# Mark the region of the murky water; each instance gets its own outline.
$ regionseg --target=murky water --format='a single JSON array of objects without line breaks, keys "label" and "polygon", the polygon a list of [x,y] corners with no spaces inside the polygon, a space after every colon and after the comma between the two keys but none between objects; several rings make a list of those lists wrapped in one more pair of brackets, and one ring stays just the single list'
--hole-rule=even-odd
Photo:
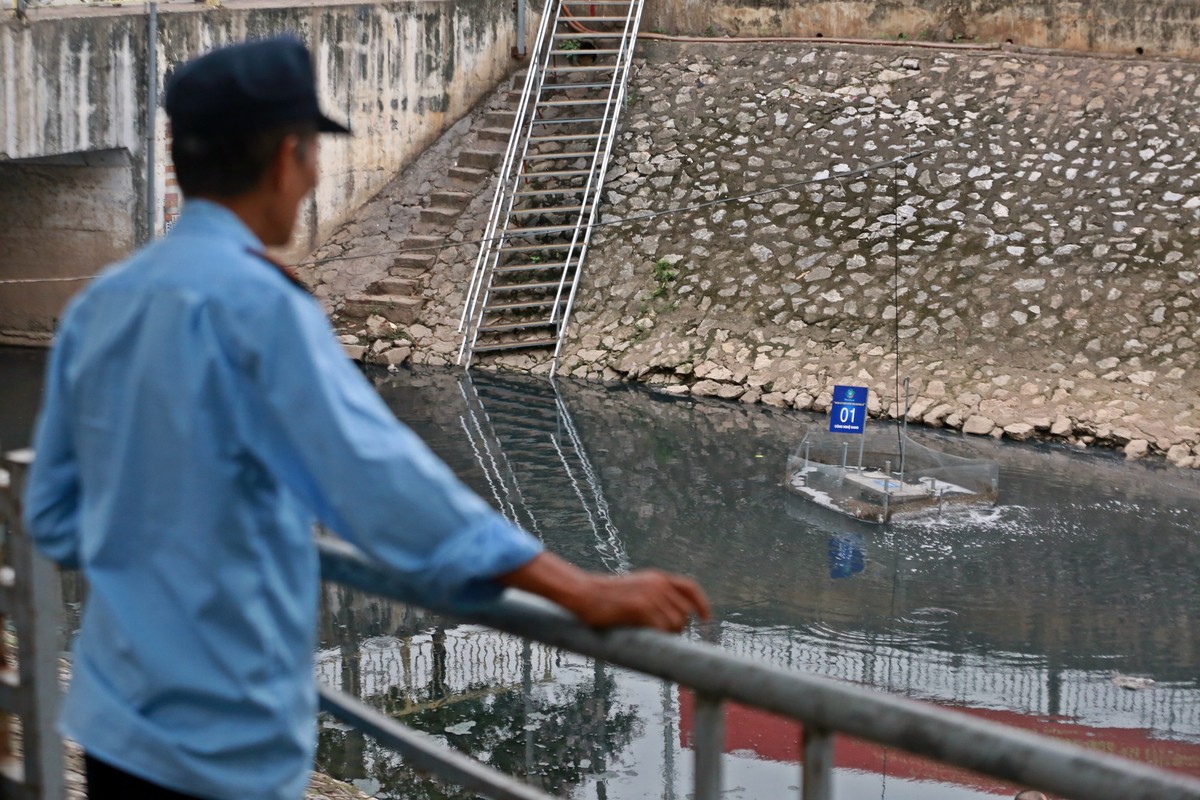
[{"label": "murky water", "polygon": [[[1200,642],[1192,622],[1200,608],[1200,482],[1195,474],[1096,455],[914,431],[923,442],[956,453],[994,458],[1002,464],[999,506],[884,526],[865,525],[814,507],[781,487],[784,458],[814,416],[727,404],[669,400],[637,390],[560,382],[557,396],[544,381],[476,378],[473,389],[444,371],[380,376],[380,390],[391,406],[478,491],[542,538],[550,549],[595,570],[658,566],[690,572],[706,586],[717,608],[721,646],[744,656],[842,678],[1200,776]],[[322,622],[318,675],[509,773],[530,777],[553,794],[575,798],[684,798],[691,792],[692,699],[670,684],[475,627],[445,625],[417,610],[327,587]],[[843,738],[837,747],[838,797],[947,798],[1011,796],[1016,789]],[[727,714],[726,797],[743,799],[794,796],[800,775],[797,728],[786,721],[734,707]],[[319,759],[326,770],[385,798],[469,797],[412,772],[398,758],[331,720],[323,720]],[[0,350],[0,442],[22,445],[37,391],[16,386],[37,376],[37,360]],[[1150,687],[1129,691],[1113,680],[1121,675],[1153,679]]]}]

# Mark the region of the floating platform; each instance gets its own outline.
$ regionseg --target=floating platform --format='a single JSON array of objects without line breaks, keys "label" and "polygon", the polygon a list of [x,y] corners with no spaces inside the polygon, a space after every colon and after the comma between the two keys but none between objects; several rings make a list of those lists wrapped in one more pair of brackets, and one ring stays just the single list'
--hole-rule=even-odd
[{"label": "floating platform", "polygon": [[1000,472],[996,462],[950,455],[919,444],[897,429],[884,429],[857,435],[832,433],[821,430],[810,430],[787,460],[785,486],[815,504],[867,522],[883,523],[897,516],[934,512],[950,504],[995,505]]}]

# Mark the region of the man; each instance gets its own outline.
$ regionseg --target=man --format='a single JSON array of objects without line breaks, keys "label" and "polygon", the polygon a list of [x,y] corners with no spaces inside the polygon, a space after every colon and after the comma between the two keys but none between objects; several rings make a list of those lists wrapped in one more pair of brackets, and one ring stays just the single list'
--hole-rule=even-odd
[{"label": "man", "polygon": [[555,600],[592,626],[645,625],[678,632],[690,615],[708,616],[704,595],[692,581],[654,571],[615,577],[584,572],[551,555],[462,486],[411,432],[401,426],[343,354],[317,304],[261,251],[288,242],[301,204],[317,181],[317,132],[349,133],[318,109],[309,53],[294,39],[273,39],[217,50],[180,68],[167,86],[166,107],[174,131],[173,158],[187,207],[171,233],[101,275],[71,303],[62,320],[50,361],[26,500],[26,525],[43,552],[62,564],[81,567],[91,584],[60,726],[86,750],[90,798],[197,797],[213,800],[294,799],[302,795],[315,742],[312,659],[319,580],[311,527],[316,519],[438,601],[465,602],[490,598],[509,585]]}]

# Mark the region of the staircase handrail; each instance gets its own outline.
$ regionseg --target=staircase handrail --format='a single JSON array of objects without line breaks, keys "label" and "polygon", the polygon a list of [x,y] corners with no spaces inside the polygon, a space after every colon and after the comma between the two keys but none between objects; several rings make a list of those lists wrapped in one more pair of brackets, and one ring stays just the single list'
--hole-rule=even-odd
[{"label": "staircase handrail", "polygon": [[473,304],[485,273],[483,265],[491,251],[500,247],[494,240],[500,209],[514,161],[513,157],[517,149],[535,78],[538,72],[539,58],[549,30],[553,29],[550,19],[553,15],[557,24],[557,9],[554,15],[548,12],[548,5],[543,10],[533,56],[529,62],[531,66],[527,71],[525,83],[514,119],[488,217],[488,221],[473,270],[458,329],[462,334],[473,309]]}]

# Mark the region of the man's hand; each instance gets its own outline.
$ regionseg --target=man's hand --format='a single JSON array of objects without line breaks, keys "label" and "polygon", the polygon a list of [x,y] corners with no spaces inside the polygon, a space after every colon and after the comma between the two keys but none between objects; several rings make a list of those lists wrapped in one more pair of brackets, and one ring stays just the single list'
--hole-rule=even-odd
[{"label": "man's hand", "polygon": [[694,581],[681,576],[654,570],[640,570],[626,575],[610,576],[584,571],[551,554],[544,552],[520,568],[497,578],[500,583],[546,597],[571,611],[587,625],[598,628],[625,626],[649,627],[665,631],[680,632],[691,615],[706,620],[712,616],[704,592]]}]

